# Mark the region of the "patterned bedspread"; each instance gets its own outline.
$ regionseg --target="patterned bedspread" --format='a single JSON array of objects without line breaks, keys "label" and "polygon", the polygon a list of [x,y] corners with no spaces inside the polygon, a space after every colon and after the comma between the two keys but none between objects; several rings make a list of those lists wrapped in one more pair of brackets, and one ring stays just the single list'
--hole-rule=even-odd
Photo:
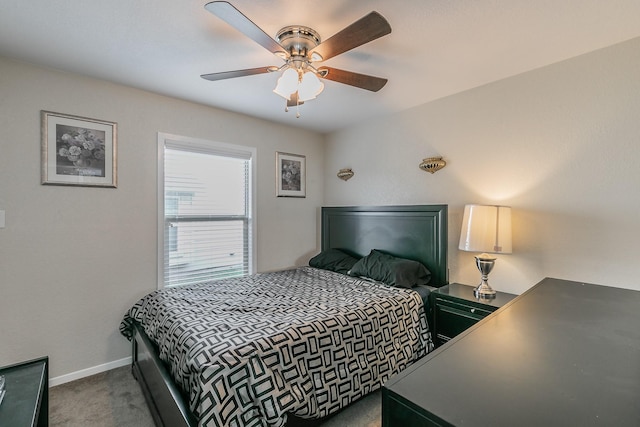
[{"label": "patterned bedspread", "polygon": [[201,426],[283,426],[286,421],[286,411],[304,418],[319,418],[330,414],[379,387],[392,375],[400,371],[433,348],[420,296],[411,290],[396,288],[310,267],[301,268],[156,291],[139,300],[126,314],[120,326],[123,335],[130,337],[132,321],[140,322],[147,334],[159,347],[160,358],[168,363],[176,383],[188,393],[190,408],[198,418]]}]

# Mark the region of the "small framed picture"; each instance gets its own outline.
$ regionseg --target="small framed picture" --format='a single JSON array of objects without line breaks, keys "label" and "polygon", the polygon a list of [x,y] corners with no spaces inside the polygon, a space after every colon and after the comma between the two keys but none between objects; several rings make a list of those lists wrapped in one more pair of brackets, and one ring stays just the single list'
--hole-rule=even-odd
[{"label": "small framed picture", "polygon": [[108,187],[117,188],[117,123],[63,114],[46,111],[41,111],[42,153],[42,184]]},{"label": "small framed picture", "polygon": [[292,154],[288,153],[276,152],[276,177],[277,197],[306,197],[306,160],[305,156]]}]

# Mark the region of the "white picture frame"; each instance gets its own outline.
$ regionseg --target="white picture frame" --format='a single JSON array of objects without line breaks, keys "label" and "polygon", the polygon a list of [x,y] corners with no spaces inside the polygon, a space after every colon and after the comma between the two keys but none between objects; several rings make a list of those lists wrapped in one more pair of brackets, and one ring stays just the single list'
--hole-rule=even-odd
[{"label": "white picture frame", "polygon": [[41,111],[41,126],[42,140],[41,145],[42,185],[59,185],[105,187],[117,188],[117,124],[112,122],[46,111]]},{"label": "white picture frame", "polygon": [[306,197],[306,156],[281,152],[276,152],[276,179],[277,197],[295,197],[302,198]]}]

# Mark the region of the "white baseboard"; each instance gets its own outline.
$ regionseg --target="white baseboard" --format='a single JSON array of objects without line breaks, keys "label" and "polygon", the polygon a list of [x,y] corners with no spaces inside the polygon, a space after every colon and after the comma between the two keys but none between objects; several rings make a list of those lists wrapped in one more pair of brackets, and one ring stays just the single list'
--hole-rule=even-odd
[{"label": "white baseboard", "polygon": [[130,357],[122,359],[85,369],[49,379],[49,387],[51,387],[66,383],[86,377],[131,364],[133,359]]}]

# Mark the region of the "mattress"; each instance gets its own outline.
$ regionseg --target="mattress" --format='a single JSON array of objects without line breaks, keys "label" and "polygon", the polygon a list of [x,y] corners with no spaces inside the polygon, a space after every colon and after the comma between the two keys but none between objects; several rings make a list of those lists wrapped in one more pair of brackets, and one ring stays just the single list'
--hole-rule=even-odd
[{"label": "mattress", "polygon": [[130,338],[133,321],[139,323],[149,338],[157,345],[159,356],[167,364],[176,383],[184,392],[200,426],[283,426],[290,412],[301,418],[320,418],[331,414],[381,386],[388,379],[433,349],[425,314],[425,306],[419,293],[311,267],[301,268],[160,290],[145,296],[127,312],[120,326],[122,334]]}]

